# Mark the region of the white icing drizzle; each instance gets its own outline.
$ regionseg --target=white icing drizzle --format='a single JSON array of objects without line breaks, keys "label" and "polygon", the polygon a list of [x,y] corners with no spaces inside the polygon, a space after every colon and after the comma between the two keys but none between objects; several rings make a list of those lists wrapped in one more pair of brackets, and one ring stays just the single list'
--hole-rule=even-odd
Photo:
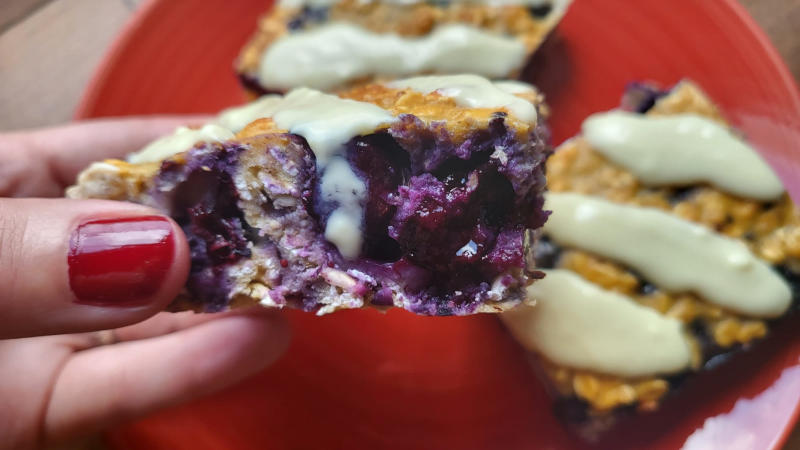
[{"label": "white icing drizzle", "polygon": [[265,95],[254,101],[244,105],[228,108],[224,110],[219,114],[214,122],[215,123],[236,133],[240,131],[248,124],[258,119],[271,117],[283,101],[283,97],[278,95]]},{"label": "white icing drizzle", "polygon": [[529,350],[537,351],[555,363],[575,368],[595,371],[607,374],[632,377],[674,373],[689,367],[691,355],[690,346],[683,333],[682,326],[678,320],[666,317],[649,308],[639,305],[631,298],[602,288],[566,270],[545,270],[546,277],[528,287],[528,299],[536,303],[518,307],[502,314],[501,318],[518,341]]},{"label": "white icing drizzle", "polygon": [[404,37],[394,34],[375,33],[355,25],[343,23],[331,23],[305,31],[287,34],[266,49],[261,60],[258,77],[261,83],[272,88],[283,89],[304,86],[325,90],[333,88],[351,80],[372,75],[385,75],[400,76],[428,72],[453,73],[473,73],[492,78],[505,77],[524,63],[526,52],[524,44],[514,38],[500,35],[462,24],[449,24],[438,27],[429,34],[421,37]]},{"label": "white icing drizzle", "polygon": [[791,288],[768,264],[758,258],[740,241],[721,235],[705,227],[682,219],[660,210],[612,203],[598,198],[572,193],[551,193],[547,194],[545,207],[553,211],[544,228],[549,236],[563,246],[580,248],[628,265],[659,287],[671,292],[695,292],[708,301],[740,313],[765,318],[776,317],[785,312],[791,301]]},{"label": "white icing drizzle", "polygon": [[230,130],[214,124],[207,124],[201,128],[195,129],[184,127],[178,127],[173,134],[162,137],[152,142],[139,151],[128,155],[127,161],[135,164],[161,161],[174,155],[188,150],[196,144],[205,141],[218,142],[231,139],[235,136]]},{"label": "white icing drizzle", "polygon": [[693,114],[683,114],[658,117],[619,111],[611,111],[590,116],[582,125],[583,135],[592,146],[613,162],[631,171],[647,185],[683,185],[701,182],[707,182],[727,192],[744,197],[764,201],[773,200],[783,194],[784,189],[778,177],[756,151],[721,125],[709,119]]},{"label": "white icing drizzle", "polygon": [[435,92],[441,95],[453,98],[458,106],[473,108],[505,108],[515,117],[526,122],[535,123],[537,119],[536,109],[532,103],[526,100],[509,93],[508,89],[520,89],[519,85],[498,85],[482,77],[474,75],[444,75],[440,76],[423,76],[397,80],[387,83],[387,86],[397,88],[408,88],[426,94]]},{"label": "white icing drizzle", "polygon": [[347,161],[341,157],[333,157],[328,163],[321,181],[321,193],[324,200],[336,202],[339,206],[334,210],[327,222],[325,233],[325,238],[336,246],[342,255],[346,258],[356,258],[360,252],[363,240],[360,230],[363,219],[363,206],[366,195],[366,185],[353,171]]}]

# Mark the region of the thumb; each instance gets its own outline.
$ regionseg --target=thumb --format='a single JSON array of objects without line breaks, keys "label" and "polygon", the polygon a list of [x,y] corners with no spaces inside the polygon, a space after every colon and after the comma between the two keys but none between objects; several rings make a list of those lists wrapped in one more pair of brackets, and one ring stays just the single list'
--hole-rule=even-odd
[{"label": "thumb", "polygon": [[35,199],[0,199],[0,332],[0,338],[6,338],[78,332],[113,328],[141,321],[161,310],[179,293],[187,277],[189,265],[188,248],[181,230],[175,223],[151,209],[138,205],[99,200]]}]

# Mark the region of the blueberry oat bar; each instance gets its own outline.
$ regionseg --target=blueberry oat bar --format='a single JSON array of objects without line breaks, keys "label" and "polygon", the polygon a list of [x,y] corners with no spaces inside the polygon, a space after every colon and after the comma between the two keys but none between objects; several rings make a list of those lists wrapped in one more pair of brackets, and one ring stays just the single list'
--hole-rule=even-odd
[{"label": "blueberry oat bar", "polygon": [[292,88],[302,86],[325,90],[333,90],[378,79],[388,79],[425,73],[438,74],[470,73],[496,79],[514,77],[566,12],[570,0],[430,1],[364,0],[280,0],[260,21],[257,31],[242,50],[236,64],[236,69],[245,87],[256,96],[270,92],[284,92]]},{"label": "blueberry oat bar", "polygon": [[524,297],[526,285],[539,274],[525,269],[523,246],[530,248],[547,215],[543,212],[544,160],[549,151],[540,95],[528,85],[491,82],[476,75],[409,78],[388,83],[366,85],[335,95],[301,87],[283,96],[268,96],[246,106],[225,111],[214,122],[198,129],[181,129],[123,160],[102,161],[87,168],[68,192],[69,197],[126,200],[149,205],[167,213],[181,225],[190,243],[192,264],[185,297],[174,306],[216,312],[241,305],[290,306],[322,314],[345,308],[397,306],[422,315],[455,315],[501,311],[519,303]]},{"label": "blueberry oat bar", "polygon": [[771,325],[788,314],[796,302],[795,287],[800,268],[800,216],[776,175],[751,146],[731,130],[717,107],[694,83],[685,80],[666,92],[645,84],[632,84],[626,92],[621,109],[590,116],[582,125],[582,134],[562,144],[547,162],[548,189],[546,208],[552,211],[534,259],[547,276],[529,288],[530,305],[503,314],[512,333],[532,352],[535,364],[556,395],[558,410],[589,437],[611,425],[624,410],[653,411],[687,374],[713,366],[735,353],[750,348],[768,333]]}]

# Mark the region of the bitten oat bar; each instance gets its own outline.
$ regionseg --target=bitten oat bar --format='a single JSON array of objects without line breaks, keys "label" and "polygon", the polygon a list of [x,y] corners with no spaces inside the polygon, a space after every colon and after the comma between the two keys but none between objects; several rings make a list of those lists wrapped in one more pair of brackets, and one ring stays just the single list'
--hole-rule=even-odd
[{"label": "bitten oat bar", "polygon": [[533,231],[541,227],[547,217],[542,211],[547,132],[540,111],[541,98],[531,87],[516,83],[493,83],[478,76],[418,77],[363,86],[335,96],[302,87],[283,96],[268,96],[243,107],[223,112],[213,124],[194,130],[184,128],[129,157],[128,161],[110,160],[94,164],[84,171],[68,193],[70,197],[127,200],[152,206],[172,216],[182,227],[189,241],[193,261],[184,301],[175,307],[217,311],[249,303],[281,307],[287,305],[322,314],[345,308],[397,306],[422,315],[455,315],[500,311],[520,303],[530,280],[538,275],[524,270],[523,246],[532,246]]},{"label": "bitten oat bar", "polygon": [[748,349],[767,334],[771,323],[787,315],[796,301],[795,293],[800,267],[800,216],[778,178],[752,147],[730,130],[718,109],[694,83],[684,82],[665,92],[640,83],[629,87],[621,109],[591,116],[583,124],[581,135],[564,143],[547,162],[548,192],[545,207],[552,211],[534,259],[547,276],[529,288],[529,296],[536,304],[505,313],[504,318],[513,334],[535,355],[536,364],[556,394],[558,410],[588,436],[594,436],[630,409],[653,410],[686,374],[713,366],[741,349]]},{"label": "bitten oat bar", "polygon": [[426,73],[437,74],[471,73],[495,79],[514,77],[564,15],[571,0],[503,0],[495,2],[473,1],[321,0],[281,0],[260,21],[258,30],[243,49],[235,66],[245,87],[256,96],[270,92],[284,92],[292,88],[304,86],[324,90],[345,88],[354,84]]}]

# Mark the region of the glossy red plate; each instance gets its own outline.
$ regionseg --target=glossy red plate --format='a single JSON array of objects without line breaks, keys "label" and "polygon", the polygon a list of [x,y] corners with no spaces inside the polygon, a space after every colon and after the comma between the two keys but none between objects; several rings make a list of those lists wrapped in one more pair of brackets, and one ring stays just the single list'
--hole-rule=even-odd
[{"label": "glossy red plate", "polygon": [[[295,338],[286,356],[276,366],[218,395],[123,426],[108,435],[112,447],[129,449],[398,448],[464,449],[581,448],[585,446],[560,425],[550,411],[548,397],[524,361],[522,353],[494,317],[422,318],[402,312],[349,311],[322,318],[290,311]],[[528,78],[543,87],[553,111],[552,126],[556,143],[575,133],[585,115],[615,106],[627,80],[646,79],[671,84],[686,76],[695,79],[724,109],[727,115],[773,163],[796,196],[800,191],[800,99],[793,80],[764,35],[734,1],[690,0],[665,2],[610,0],[577,0],[547,48],[537,58]],[[244,100],[231,69],[232,60],[269,2],[264,0],[166,0],[148,2],[114,45],[86,94],[77,116],[88,117],[173,112],[211,112]],[[604,448],[774,448],[780,446],[796,420],[800,389],[800,324],[795,319],[776,330],[773,337],[749,355],[686,383],[679,395],[667,401],[662,411],[621,424],[596,446]]]}]

